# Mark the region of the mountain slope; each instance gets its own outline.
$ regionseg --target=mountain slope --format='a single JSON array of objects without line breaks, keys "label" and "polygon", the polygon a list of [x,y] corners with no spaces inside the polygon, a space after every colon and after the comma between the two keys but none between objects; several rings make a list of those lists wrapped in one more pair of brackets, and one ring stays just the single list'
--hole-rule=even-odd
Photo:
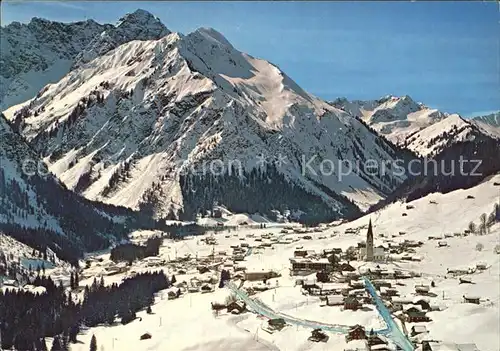
[{"label": "mountain slope", "polygon": [[441,112],[436,109],[432,109],[420,103],[417,103],[408,96],[398,97],[389,95],[381,99],[364,101],[360,100],[349,101],[344,98],[339,98],[332,102],[332,105],[345,111],[363,120],[380,134],[384,136],[395,144],[400,145],[404,144],[406,137],[446,118],[449,115]]},{"label": "mountain slope", "polygon": [[495,138],[500,138],[500,111],[488,115],[475,117],[470,121],[473,123],[486,133]]},{"label": "mountain slope", "polygon": [[413,134],[408,135],[402,146],[403,146],[423,156],[430,157],[437,154],[453,144],[469,140],[474,140],[481,132],[469,121],[465,120],[458,115],[454,114]]},{"label": "mountain slope", "polygon": [[413,170],[399,188],[386,198],[369,210],[379,209],[392,202],[399,199],[414,200],[435,192],[446,193],[459,189],[467,189],[478,184],[488,176],[500,173],[500,139],[493,137],[471,121],[462,119],[457,115],[453,115],[409,137],[407,147],[424,157],[412,166]]},{"label": "mountain slope", "polygon": [[22,24],[15,22],[0,28],[1,43],[0,60],[0,107],[5,108],[12,105],[20,103],[36,95],[41,88],[48,83],[55,82],[62,78],[68,71],[74,59],[93,39],[108,27],[91,20],[67,24],[45,20],[40,18],[34,18],[27,24]]},{"label": "mountain slope", "polygon": [[[182,214],[189,207],[189,215],[218,201],[236,202],[232,200],[255,193],[249,187],[249,179],[254,176],[255,185],[262,191],[274,180],[262,174],[277,169],[276,187],[289,195],[281,206],[306,212],[319,211],[324,218],[353,215],[359,212],[349,199],[364,209],[391,192],[405,177],[388,171],[384,174],[362,169],[343,176],[337,162],[362,163],[372,158],[379,164],[399,158],[399,150],[372,133],[363,123],[344,112],[308,94],[273,64],[238,51],[219,33],[212,29],[200,29],[186,36],[174,33],[157,40],[128,42],[76,68],[57,83],[47,86],[36,98],[6,110],[5,114],[49,164],[50,169],[69,187],[89,198],[136,209],[146,209],[160,217]],[[215,159],[228,175],[230,161],[234,161],[239,174],[230,176],[234,188],[229,189],[220,184],[207,169]],[[264,211],[269,210],[268,197],[255,196],[250,209]],[[267,166],[260,171],[261,175],[251,176],[252,170],[258,169],[260,156],[267,158]],[[189,195],[206,183],[203,197]],[[304,204],[299,200],[311,196]]]},{"label": "mountain slope", "polygon": [[50,174],[44,164],[19,135],[13,132],[7,121],[0,114],[0,231],[38,250],[44,250],[48,247],[61,258],[72,262],[81,255],[82,250],[92,250],[106,248],[111,242],[123,237],[131,229],[147,222],[129,210],[91,202],[66,189]]},{"label": "mountain slope", "polygon": [[61,23],[34,17],[28,24],[22,24],[15,22],[0,28],[1,43],[0,60],[0,111],[32,98],[47,84],[59,81],[72,67],[80,65],[119,46],[124,43],[134,40],[141,40],[158,39],[171,32],[153,16],[141,9],[127,15],[120,19],[116,25],[105,24],[101,25],[92,20],[70,23]]}]

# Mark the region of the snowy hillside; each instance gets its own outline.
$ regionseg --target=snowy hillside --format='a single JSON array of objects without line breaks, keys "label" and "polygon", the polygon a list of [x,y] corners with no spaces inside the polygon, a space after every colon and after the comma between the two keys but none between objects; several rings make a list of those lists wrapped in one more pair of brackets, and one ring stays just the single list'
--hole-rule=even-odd
[{"label": "snowy hillside", "polygon": [[49,172],[45,165],[19,135],[13,132],[6,120],[0,115],[0,231],[30,246],[39,250],[49,247],[61,258],[74,261],[84,249],[97,249],[107,247],[113,240],[127,234],[124,224],[128,224],[130,228],[137,227],[136,215],[128,210],[90,202],[68,190],[54,177]]},{"label": "snowy hillside", "polygon": [[22,24],[15,22],[0,28],[0,34],[2,38],[0,56],[0,111],[32,98],[47,84],[59,81],[72,67],[88,61],[124,43],[135,40],[159,39],[170,32],[152,14],[139,10],[124,17],[115,25],[106,24],[102,25],[92,20],[70,23],[63,23],[51,21],[40,18],[34,18],[27,24]]},{"label": "snowy hillside", "polygon": [[447,113],[440,112],[439,110],[430,108],[420,103],[416,103],[411,97],[407,96],[399,97],[389,95],[381,99],[364,101],[359,100],[349,101],[344,98],[339,98],[332,102],[332,105],[341,109],[363,120],[370,126],[396,144],[400,145],[404,143],[406,137],[447,117]]},{"label": "snowy hillside", "polygon": [[474,131],[477,131],[470,122],[465,120],[458,115],[454,114],[407,137],[403,145],[409,149],[423,156],[431,156],[436,154],[443,150],[447,146],[455,143],[474,139]]},{"label": "snowy hillside", "polygon": [[[300,279],[306,279],[326,288],[332,286],[348,287],[340,280],[322,284],[315,280],[315,274],[305,277],[290,276],[290,259],[298,249],[319,253],[326,249],[355,247],[365,240],[368,221],[372,220],[376,246],[395,247],[397,243],[422,241],[422,245],[405,254],[419,260],[400,260],[401,255],[394,254],[392,260],[374,263],[353,260],[349,263],[360,272],[378,268],[390,272],[399,271],[416,275],[405,279],[386,279],[399,294],[392,298],[410,301],[404,308],[411,307],[416,298],[426,300],[434,309],[427,313],[431,321],[414,323],[397,321],[409,335],[413,326],[425,326],[426,332],[411,338],[416,342],[423,340],[434,340],[448,345],[456,343],[475,343],[480,351],[497,351],[500,345],[498,337],[500,292],[499,288],[500,256],[495,252],[500,232],[499,223],[492,226],[486,235],[463,234],[471,221],[477,224],[482,213],[489,214],[499,200],[500,176],[496,175],[474,188],[444,194],[434,194],[410,203],[398,203],[354,221],[308,234],[314,238],[308,241],[304,234],[290,233],[284,234],[274,228],[264,230],[240,228],[231,232],[187,238],[181,241],[165,241],[156,260],[134,262],[129,273],[104,276],[105,284],[113,284],[128,276],[152,269],[164,271],[170,277],[174,275],[182,293],[177,299],[168,297],[169,290],[159,291],[152,307],[152,313],[138,312],[137,319],[128,324],[100,325],[89,329],[78,335],[79,343],[71,344],[71,351],[87,351],[93,334],[96,338],[98,347],[124,349],[159,350],[267,350],[299,351],[306,350],[344,350],[355,345],[346,341],[345,334],[330,331],[332,325],[362,325],[367,331],[380,329],[383,322],[371,303],[365,303],[362,309],[351,311],[339,306],[326,306],[320,297],[304,292],[295,282]],[[199,281],[218,280],[220,268],[233,267],[231,256],[210,257],[213,250],[226,253],[243,244],[250,245],[249,254],[240,262],[234,262],[234,267],[243,267],[243,271],[254,272],[274,270],[282,275],[266,282],[246,281],[244,287],[256,287],[250,298],[274,313],[287,319],[287,324],[282,330],[268,331],[268,318],[254,308],[248,306],[249,311],[234,314],[224,310],[216,314],[210,308],[211,303],[223,303],[232,290],[217,287],[210,293],[192,291],[192,286]],[[92,283],[92,275],[100,275],[110,263],[108,254],[96,256],[93,265],[81,274],[90,276],[82,285]],[[321,326],[329,337],[325,343],[307,341],[313,329],[310,324]],[[453,270],[473,268],[482,263],[486,268],[455,276],[447,272]],[[208,272],[200,274],[196,267],[214,260],[218,263]],[[429,294],[415,294],[415,285],[433,285]],[[464,303],[463,296],[480,296],[480,304]],[[196,338],[186,338],[183,334],[187,328],[196,334]],[[473,284],[460,284],[459,278],[469,279]],[[140,335],[150,334],[150,339],[140,340]],[[203,244],[210,238],[215,244]],[[446,242],[447,246],[439,246],[438,241]],[[442,239],[430,240],[429,235]],[[236,270],[232,275],[244,274]],[[155,267],[154,262],[163,262]]]},{"label": "snowy hillside", "polygon": [[495,138],[500,138],[500,112],[496,112],[485,116],[480,116],[473,118],[471,122],[476,125],[486,133]]},{"label": "snowy hillside", "polygon": [[[46,86],[34,99],[8,109],[4,113],[28,140],[45,158],[51,171],[69,187],[89,198],[136,209],[145,208],[163,217],[185,211],[193,213],[218,201],[230,207],[228,196],[240,199],[241,185],[225,186],[222,199],[213,187],[214,182],[199,176],[200,167],[212,160],[221,160],[228,175],[229,162],[234,161],[247,180],[263,156],[271,172],[276,168],[281,178],[273,180],[288,191],[279,191],[297,199],[311,197],[308,201],[281,200],[282,206],[311,213],[318,210],[325,219],[351,215],[358,211],[347,199],[364,209],[390,193],[403,179],[389,172],[384,176],[367,174],[365,169],[346,175],[340,175],[339,162],[388,161],[401,157],[400,153],[350,115],[312,96],[303,90],[275,65],[238,51],[219,33],[212,29],[201,28],[188,35],[172,33],[158,40],[128,42],[74,69],[57,83]],[[194,203],[184,204],[185,200],[200,201],[200,197],[188,195],[205,181],[212,184],[204,204]],[[266,198],[256,198],[254,202],[265,205],[261,208],[232,208],[238,212],[265,211],[272,209]],[[262,189],[270,182],[257,173],[257,182]],[[331,161],[336,169],[332,172],[330,163],[321,165],[324,159]],[[238,177],[232,175],[234,184],[241,184]],[[194,166],[198,175],[192,180]],[[320,166],[327,171],[320,174]]]}]

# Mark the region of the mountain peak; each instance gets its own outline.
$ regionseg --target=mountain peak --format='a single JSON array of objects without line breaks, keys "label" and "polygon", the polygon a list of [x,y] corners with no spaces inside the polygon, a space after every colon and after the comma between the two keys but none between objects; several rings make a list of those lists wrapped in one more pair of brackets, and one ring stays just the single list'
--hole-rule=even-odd
[{"label": "mountain peak", "polygon": [[161,22],[159,18],[147,11],[142,9],[137,9],[136,11],[127,14],[120,18],[115,27],[119,28],[123,26],[127,27],[130,24],[137,24],[150,26],[152,25],[161,28],[169,32],[164,35],[171,33]]},{"label": "mountain peak", "polygon": [[115,26],[115,31],[119,30],[129,36],[137,37],[136,40],[151,40],[158,39],[171,33],[167,28],[160,20],[160,19],[149,12],[142,9],[139,9],[131,13],[127,14],[120,19]]},{"label": "mountain peak", "polygon": [[157,40],[171,33],[171,31],[156,17],[143,9],[139,9],[134,12],[124,16],[118,21],[116,25],[104,31],[91,42],[78,56],[75,61],[73,68],[77,67],[107,53],[112,50],[125,43],[136,40]]},{"label": "mountain peak", "polygon": [[195,30],[192,34],[191,32],[190,36],[194,36],[203,37],[203,38],[221,46],[227,46],[231,48],[233,48],[232,44],[219,32],[213,28],[209,27],[202,27]]}]

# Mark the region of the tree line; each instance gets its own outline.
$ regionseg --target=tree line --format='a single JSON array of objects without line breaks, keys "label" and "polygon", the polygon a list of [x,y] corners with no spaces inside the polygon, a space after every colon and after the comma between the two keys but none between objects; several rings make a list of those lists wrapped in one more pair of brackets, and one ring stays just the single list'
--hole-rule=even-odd
[{"label": "tree line", "polygon": [[50,351],[67,351],[70,343],[76,343],[78,334],[81,328],[88,328],[103,324],[110,325],[120,322],[125,324],[130,322],[136,318],[136,312],[147,307],[149,311],[154,299],[154,293],[167,288],[172,284],[163,272],[146,272],[126,279],[120,284],[115,283],[110,286],[105,286],[104,281],[95,279],[92,285],[85,287],[82,302],[75,301],[71,292],[67,293],[61,283],[57,285],[51,278],[38,275],[31,281],[32,285],[45,287],[46,293],[38,294],[22,290],[7,290],[0,293],[0,315],[1,349],[12,349],[27,351],[46,351],[45,337],[55,337]]}]

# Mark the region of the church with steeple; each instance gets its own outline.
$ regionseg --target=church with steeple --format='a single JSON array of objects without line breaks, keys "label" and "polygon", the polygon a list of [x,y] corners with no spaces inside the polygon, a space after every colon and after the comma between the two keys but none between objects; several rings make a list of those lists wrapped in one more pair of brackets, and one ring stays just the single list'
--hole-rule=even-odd
[{"label": "church with steeple", "polygon": [[381,261],[385,260],[386,256],[385,251],[383,247],[374,247],[374,243],[373,230],[371,219],[370,220],[368,226],[366,237],[366,241],[363,246],[363,244],[359,245],[358,260],[363,261],[369,262],[376,261]]},{"label": "church with steeple", "polygon": [[371,220],[370,218],[367,232],[366,245],[366,257],[365,261],[373,261],[374,259],[374,249],[373,232]]}]

